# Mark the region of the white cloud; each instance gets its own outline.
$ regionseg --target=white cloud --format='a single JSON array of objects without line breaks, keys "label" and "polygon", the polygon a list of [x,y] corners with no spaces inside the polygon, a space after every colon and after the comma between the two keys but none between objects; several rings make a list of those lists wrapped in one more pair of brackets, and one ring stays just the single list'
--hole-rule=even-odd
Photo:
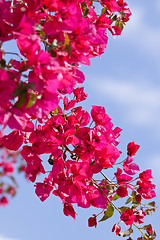
[{"label": "white cloud", "polygon": [[126,80],[109,78],[99,81],[92,81],[92,87],[96,89],[104,98],[109,98],[116,103],[117,107],[121,107],[123,116],[127,118],[130,123],[138,125],[145,127],[146,126],[150,128],[156,127],[160,129],[159,125],[160,113],[160,89],[156,86],[151,85],[151,83],[147,83],[146,80],[144,81],[141,79],[137,79],[130,82]]},{"label": "white cloud", "polygon": [[157,180],[159,185],[159,175],[160,161],[160,154],[158,155],[159,154],[151,156],[147,159],[148,164],[149,162],[150,169],[152,169],[152,174],[155,180],[156,182]]},{"label": "white cloud", "polygon": [[15,239],[6,237],[0,235],[0,240],[18,240],[14,238]]},{"label": "white cloud", "polygon": [[160,1],[158,0],[156,1],[155,2],[155,6],[158,12],[159,11],[160,13]]},{"label": "white cloud", "polygon": [[[147,19],[152,17],[153,18],[155,16],[150,16],[149,11],[149,9],[142,7],[139,6],[135,8],[132,8],[132,15],[131,20],[127,23],[124,41],[130,42],[136,46],[137,46],[138,50],[143,53],[143,54],[151,57],[158,62],[159,62],[160,48],[159,49],[160,39],[160,27],[156,24],[149,24],[147,20]],[[157,15],[158,14],[157,9],[158,7],[160,11],[160,4],[159,0],[158,0],[155,7],[155,15],[157,11]]]}]

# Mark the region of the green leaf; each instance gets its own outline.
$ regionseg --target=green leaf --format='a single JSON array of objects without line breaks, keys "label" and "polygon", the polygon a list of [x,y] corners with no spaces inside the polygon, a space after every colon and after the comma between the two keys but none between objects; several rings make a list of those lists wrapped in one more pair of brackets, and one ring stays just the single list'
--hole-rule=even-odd
[{"label": "green leaf", "polygon": [[72,50],[71,49],[71,45],[66,45],[65,48],[66,52],[67,50],[69,54],[69,56],[71,56]]},{"label": "green leaf", "polygon": [[66,33],[64,33],[65,37],[65,41],[64,43],[65,47],[67,45],[69,45],[70,40],[68,34]]},{"label": "green leaf", "polygon": [[143,225],[143,229],[147,229],[147,228],[151,227],[151,224],[149,224],[144,226]]},{"label": "green leaf", "polygon": [[53,110],[55,111],[50,112],[51,116],[57,115],[59,111],[59,108],[58,107]]},{"label": "green leaf", "polygon": [[[8,185],[5,190],[4,192],[9,193],[11,189],[11,187],[12,186]],[[15,188],[14,191],[12,193],[12,197],[14,197],[16,193],[16,192]]]},{"label": "green leaf", "polygon": [[27,105],[26,108],[28,108],[32,106],[36,103],[37,97],[34,93],[30,92],[32,93],[28,93],[30,94],[30,97]]},{"label": "green leaf", "polygon": [[114,212],[114,207],[110,204],[109,203],[107,210],[105,212],[104,216],[102,218],[99,222],[104,221],[113,216]]},{"label": "green leaf", "polygon": [[59,108],[58,107],[54,110],[54,114],[57,114],[59,112]]},{"label": "green leaf", "polygon": [[127,204],[131,202],[132,200],[132,198],[128,198],[125,204]]},{"label": "green leaf", "polygon": [[147,208],[145,211],[146,214],[148,215],[152,214],[152,210],[154,212],[157,210],[154,208]]},{"label": "green leaf", "polygon": [[57,48],[51,44],[47,49],[48,52],[52,54],[50,55],[55,58],[56,58],[57,54],[57,53],[52,49]]},{"label": "green leaf", "polygon": [[14,96],[21,96],[23,94],[27,93],[28,89],[36,90],[35,89],[35,83],[33,82],[29,82],[31,83],[26,84],[22,82],[20,82],[17,87],[16,90],[11,94]]},{"label": "green leaf", "polygon": [[114,15],[112,19],[110,20],[115,21],[117,20],[117,15],[115,15],[115,17]]},{"label": "green leaf", "polygon": [[13,182],[14,183],[16,184],[15,178],[12,176],[10,176],[10,178]]},{"label": "green leaf", "polygon": [[53,50],[54,49],[58,48],[62,46],[62,42],[58,42],[58,40],[56,39],[54,39],[50,46],[47,47],[47,51],[54,55],[57,53]]},{"label": "green leaf", "polygon": [[26,63],[25,65],[23,65],[19,72],[21,73],[29,69],[29,65],[28,67]]},{"label": "green leaf", "polygon": [[0,62],[0,68],[5,68],[6,64],[6,61],[3,59],[1,59]]},{"label": "green leaf", "polygon": [[26,92],[20,95],[18,100],[14,106],[16,108],[18,108],[24,105],[26,98]]},{"label": "green leaf", "polygon": [[33,82],[29,82],[27,85],[27,89],[30,89],[35,90],[35,83]]},{"label": "green leaf", "polygon": [[124,23],[118,19],[119,20],[116,20],[115,26],[116,26],[120,27],[121,31],[122,31],[124,27]]},{"label": "green leaf", "polygon": [[89,11],[89,9],[85,2],[82,3],[83,17],[86,17]]},{"label": "green leaf", "polygon": [[147,204],[150,206],[155,207],[155,202],[154,201]]},{"label": "green leaf", "polygon": [[[14,107],[18,108],[24,105],[26,99],[27,93],[29,89],[34,90],[35,90],[35,83],[33,82],[29,82],[31,83],[26,84],[22,82],[20,82],[20,83],[17,87],[17,89],[11,94],[14,96],[18,96],[19,98],[17,102],[15,103]],[[35,94],[32,92],[31,92],[29,97],[29,101],[26,108],[30,107],[31,106],[35,103],[37,98]]]},{"label": "green leaf", "polygon": [[150,238],[148,234],[144,234],[146,235],[143,237],[143,240],[153,240],[153,238]]},{"label": "green leaf", "polygon": [[117,20],[115,24],[115,26],[119,26],[119,20]]},{"label": "green leaf", "polygon": [[151,213],[150,209],[146,209],[145,212],[147,215],[150,215],[150,211]]},{"label": "green leaf", "polygon": [[18,173],[21,173],[23,168],[23,166],[20,166],[18,169]]},{"label": "green leaf", "polygon": [[88,164],[90,165],[95,165],[95,161],[94,161],[90,163]]},{"label": "green leaf", "polygon": [[117,194],[115,194],[112,199],[114,201],[120,198]]},{"label": "green leaf", "polygon": [[136,191],[132,191],[132,192],[131,196],[134,197],[136,196]]},{"label": "green leaf", "polygon": [[124,212],[128,209],[128,207],[123,206],[119,208],[122,214]]},{"label": "green leaf", "polygon": [[106,13],[107,8],[105,6],[101,11],[101,15]]},{"label": "green leaf", "polygon": [[0,185],[1,188],[4,184],[4,182],[1,182]]},{"label": "green leaf", "polygon": [[119,12],[121,13],[121,17],[122,19],[126,16],[125,15],[123,11]]},{"label": "green leaf", "polygon": [[133,202],[135,203],[132,203],[130,208],[133,209],[141,204],[137,202]]},{"label": "green leaf", "polygon": [[49,158],[48,161],[49,164],[52,165],[53,165],[54,161],[54,159]]},{"label": "green leaf", "polygon": [[122,31],[124,27],[122,22],[119,22],[119,26],[121,30]]},{"label": "green leaf", "polygon": [[18,86],[14,92],[11,94],[14,96],[19,96],[23,93],[26,92],[25,88],[24,87],[24,83],[22,82],[20,82]]}]

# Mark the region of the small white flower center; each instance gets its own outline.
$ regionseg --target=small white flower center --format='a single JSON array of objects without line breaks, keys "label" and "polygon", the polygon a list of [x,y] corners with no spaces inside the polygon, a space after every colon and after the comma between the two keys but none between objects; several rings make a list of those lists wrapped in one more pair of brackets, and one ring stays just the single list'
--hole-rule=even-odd
[{"label": "small white flower center", "polygon": [[97,132],[97,136],[101,136],[101,133],[99,132]]}]

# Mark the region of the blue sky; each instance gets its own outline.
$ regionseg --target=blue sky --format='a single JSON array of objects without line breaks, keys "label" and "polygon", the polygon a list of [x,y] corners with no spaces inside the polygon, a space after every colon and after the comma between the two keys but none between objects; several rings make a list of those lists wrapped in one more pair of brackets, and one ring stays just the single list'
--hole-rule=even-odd
[{"label": "blue sky", "polygon": [[[105,106],[107,112],[112,119],[115,126],[120,126],[123,130],[120,139],[121,142],[119,148],[124,152],[123,156],[125,157],[127,143],[133,140],[141,146],[136,156],[135,160],[140,166],[141,170],[149,169],[153,169],[154,183],[158,185],[156,190],[157,196],[156,201],[158,206],[158,200],[160,196],[160,183],[159,179],[160,159],[160,126],[159,122],[160,116],[160,69],[159,65],[160,55],[160,27],[159,23],[160,9],[160,0],[148,1],[136,1],[127,0],[133,14],[130,21],[125,28],[123,34],[115,39],[110,36],[108,46],[101,59],[97,58],[91,61],[91,67],[81,67],[81,70],[85,72],[86,80],[84,86],[89,96],[84,105],[88,110],[93,105],[98,105]],[[63,215],[61,201],[55,197],[51,197],[42,204],[35,194],[33,184],[26,182],[22,176],[18,176],[19,184],[19,188],[18,193],[7,208],[1,208],[0,229],[0,240],[51,240],[58,239],[75,240],[89,239],[96,240],[100,238],[103,239],[116,240],[115,234],[111,233],[111,228],[115,222],[119,222],[119,216],[117,215],[111,220],[98,224],[97,229],[87,227],[87,220],[93,213],[97,213],[96,209],[76,209],[78,215],[76,221]],[[157,233],[160,233],[159,224],[160,217],[158,208],[157,211],[152,217],[146,219],[146,223],[152,223]]]}]

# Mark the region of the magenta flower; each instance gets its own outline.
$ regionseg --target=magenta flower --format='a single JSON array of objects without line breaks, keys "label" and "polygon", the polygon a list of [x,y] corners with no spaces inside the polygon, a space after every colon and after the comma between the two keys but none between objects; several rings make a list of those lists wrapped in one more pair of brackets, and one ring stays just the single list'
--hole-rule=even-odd
[{"label": "magenta flower", "polygon": [[122,186],[118,187],[118,189],[116,191],[117,195],[120,197],[124,197],[128,196],[128,192],[126,188]]},{"label": "magenta flower", "polygon": [[134,213],[133,215],[133,209],[128,208],[125,212],[122,213],[120,219],[121,217],[121,220],[126,224],[124,225],[128,226],[132,225],[134,221],[136,216],[135,215]]},{"label": "magenta flower", "polygon": [[116,235],[118,235],[121,230],[121,228],[118,224],[114,224],[113,229],[112,227],[112,232],[116,232]]},{"label": "magenta flower", "polygon": [[95,226],[96,229],[97,223],[96,215],[93,215],[93,217],[90,217],[88,220],[88,226],[91,227]]},{"label": "magenta flower", "polygon": [[135,155],[135,154],[138,150],[140,146],[134,143],[134,142],[135,141],[131,142],[127,145],[127,154],[128,156],[132,156]]},{"label": "magenta flower", "polygon": [[72,204],[68,203],[65,203],[64,206],[63,211],[66,216],[70,216],[74,218],[75,220],[76,216],[76,213]]},{"label": "magenta flower", "polygon": [[132,175],[136,174],[140,171],[139,167],[136,163],[132,163],[132,162],[134,159],[134,157],[132,156],[128,156],[127,158],[123,163],[123,168],[124,172],[130,175]]},{"label": "magenta flower", "polygon": [[0,140],[0,143],[7,148],[7,149],[16,151],[17,150],[20,148],[23,142],[23,137],[18,133],[20,132],[15,130],[13,131],[9,134],[8,135],[4,135]]}]

